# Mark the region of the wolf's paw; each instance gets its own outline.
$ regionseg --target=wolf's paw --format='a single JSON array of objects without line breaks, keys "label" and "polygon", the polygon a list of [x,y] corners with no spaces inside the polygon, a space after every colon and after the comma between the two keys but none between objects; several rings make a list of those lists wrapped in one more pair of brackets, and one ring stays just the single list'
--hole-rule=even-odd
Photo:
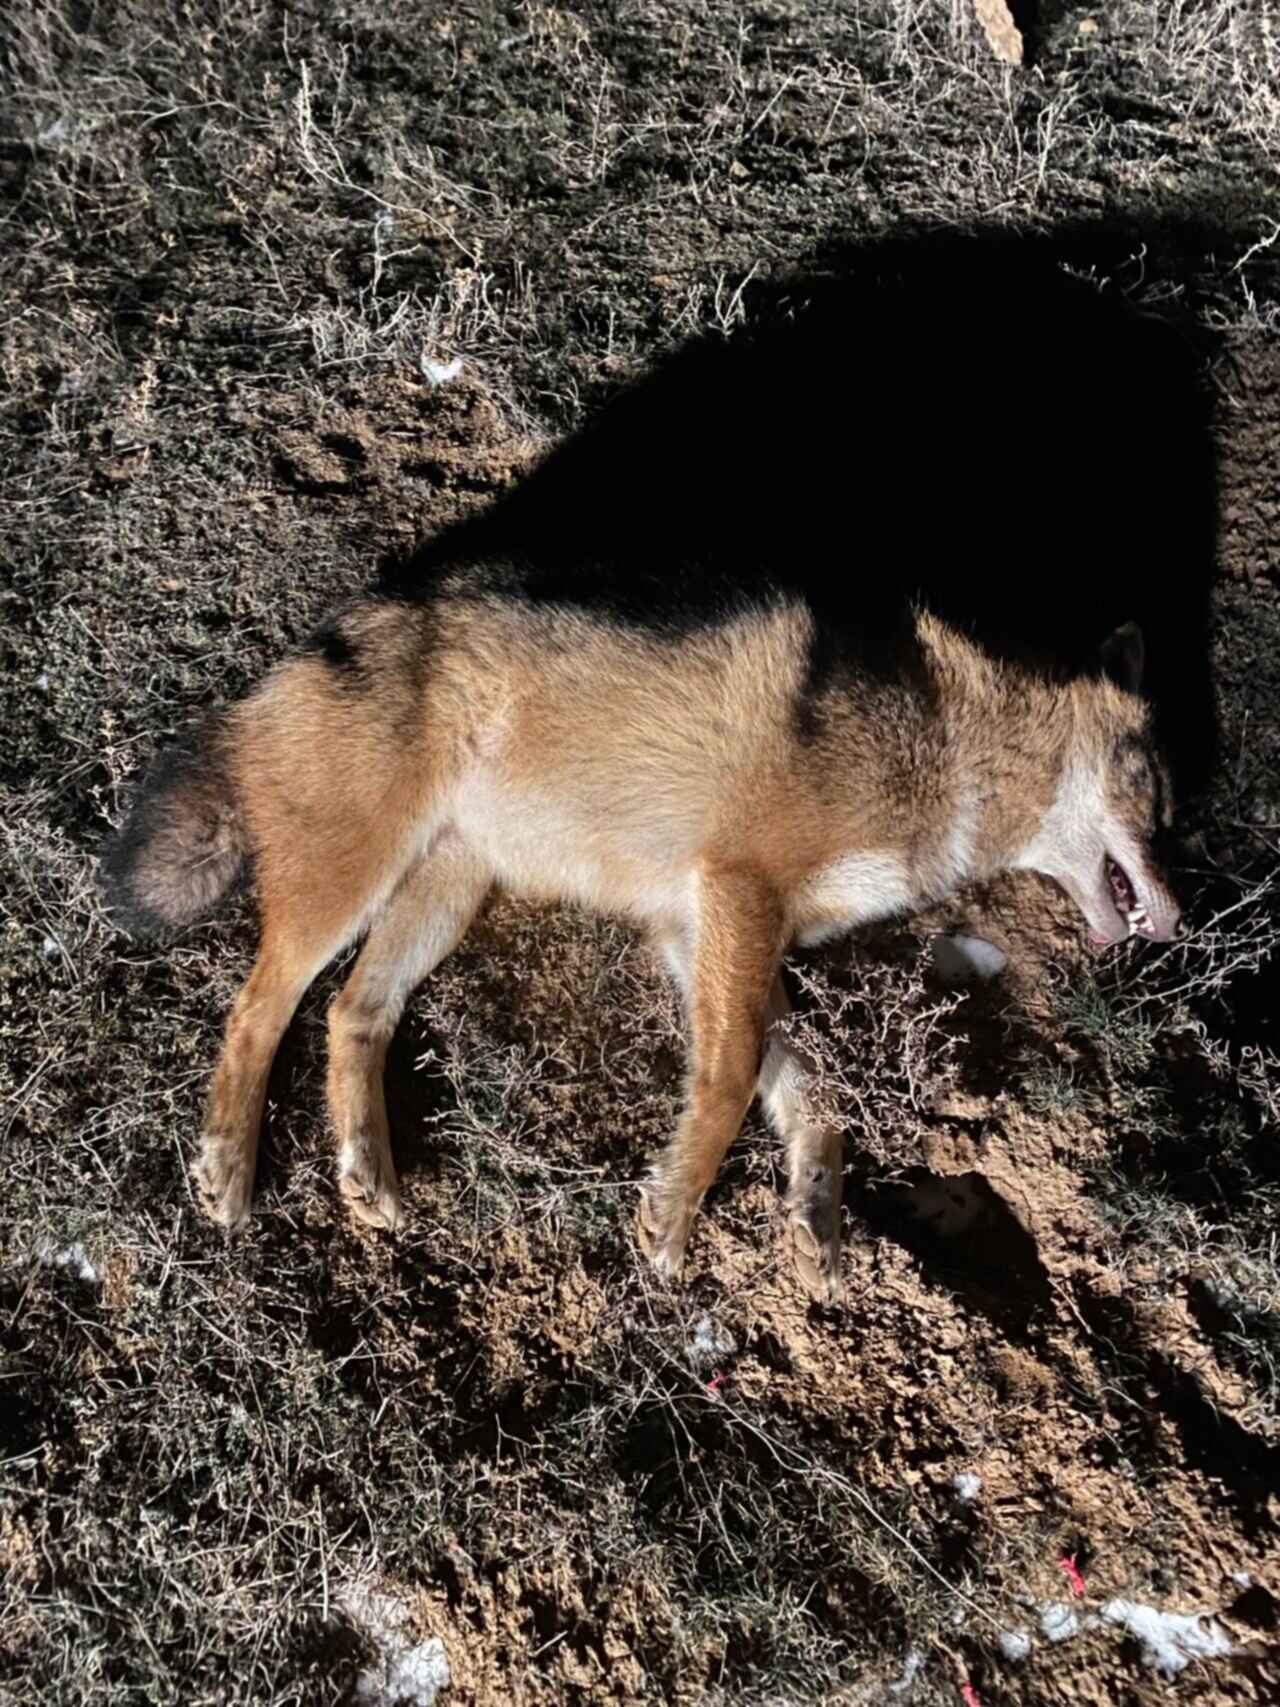
[{"label": "wolf's paw", "polygon": [[814,1162],[799,1169],[787,1199],[786,1239],[795,1269],[806,1289],[816,1301],[833,1305],[839,1297],[841,1238],[840,1196],[841,1179],[838,1166]]},{"label": "wolf's paw", "polygon": [[637,1235],[643,1251],[658,1274],[669,1282],[678,1283],[682,1274],[685,1250],[694,1210],[672,1205],[669,1195],[651,1183],[642,1192],[637,1218]]},{"label": "wolf's paw", "polygon": [[403,1221],[403,1212],[395,1169],[386,1140],[362,1135],[343,1144],[340,1160],[339,1189],[354,1217],[364,1225],[395,1232]]},{"label": "wolf's paw", "polygon": [[806,1290],[817,1302],[830,1305],[838,1302],[840,1295],[840,1236],[838,1227],[833,1231],[821,1224],[815,1226],[809,1211],[805,1209],[793,1210],[789,1214],[786,1235],[794,1268]]},{"label": "wolf's paw", "polygon": [[215,1222],[231,1231],[237,1230],[248,1221],[251,1205],[255,1157],[253,1146],[247,1146],[240,1141],[211,1135],[205,1136],[193,1170],[201,1208]]}]

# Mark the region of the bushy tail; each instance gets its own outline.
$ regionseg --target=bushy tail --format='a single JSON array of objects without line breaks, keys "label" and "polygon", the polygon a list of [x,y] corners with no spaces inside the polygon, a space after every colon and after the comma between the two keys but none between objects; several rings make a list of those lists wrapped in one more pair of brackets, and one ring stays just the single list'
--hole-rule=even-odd
[{"label": "bushy tail", "polygon": [[108,910],[116,924],[136,939],[153,937],[188,924],[208,913],[236,879],[247,859],[248,843],[226,760],[225,729],[220,717],[212,715],[196,729],[161,752],[142,782],[123,828],[109,842],[101,859],[100,880]]}]

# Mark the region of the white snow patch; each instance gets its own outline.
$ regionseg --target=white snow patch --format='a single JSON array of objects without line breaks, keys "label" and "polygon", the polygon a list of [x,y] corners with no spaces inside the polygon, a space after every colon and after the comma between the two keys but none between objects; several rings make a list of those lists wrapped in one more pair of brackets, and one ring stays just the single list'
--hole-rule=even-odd
[{"label": "white snow patch", "polygon": [[931,948],[935,971],[944,984],[958,986],[978,981],[987,981],[999,975],[1007,966],[1007,956],[999,949],[982,939],[962,934],[939,934],[932,937]]},{"label": "white snow patch", "polygon": [[1104,1619],[1123,1628],[1141,1644],[1143,1662],[1167,1679],[1175,1677],[1191,1659],[1220,1657],[1232,1653],[1232,1644],[1221,1628],[1211,1620],[1202,1626],[1201,1616],[1163,1612],[1144,1604],[1118,1598],[1105,1603],[1100,1612]]},{"label": "white snow patch", "polygon": [[963,1471],[955,1474],[950,1481],[959,1501],[963,1504],[972,1504],[976,1499],[982,1487],[981,1477],[973,1472]]},{"label": "white snow patch", "polygon": [[99,1278],[98,1271],[81,1245],[75,1244],[60,1248],[48,1243],[38,1246],[34,1254],[35,1260],[45,1266],[72,1268],[79,1279],[88,1283],[96,1283]]},{"label": "white snow patch", "polygon": [[460,356],[446,363],[434,361],[423,353],[420,359],[420,367],[425,379],[433,386],[446,384],[458,378],[463,370],[463,362]]},{"label": "white snow patch", "polygon": [[1060,1643],[1068,1640],[1078,1634],[1080,1627],[1079,1619],[1074,1612],[1065,1602],[1044,1602],[1039,1609],[1039,1626],[1044,1638],[1053,1643]]},{"label": "white snow patch", "polygon": [[34,686],[38,692],[48,692],[51,687],[51,677],[47,671],[43,671],[34,679]]},{"label": "white snow patch", "polygon": [[377,1661],[357,1677],[353,1698],[372,1707],[433,1707],[439,1691],[449,1686],[451,1674],[443,1644],[437,1636],[415,1644],[408,1632],[409,1610],[400,1603],[366,1586],[351,1586],[341,1604],[377,1650]]},{"label": "white snow patch", "polygon": [[1001,1652],[1007,1660],[1020,1663],[1030,1655],[1033,1640],[1027,1631],[1019,1629],[998,1632],[997,1642]]},{"label": "white snow patch", "polygon": [[921,1650],[910,1648],[905,1656],[902,1675],[887,1685],[888,1692],[895,1696],[906,1696],[912,1691],[916,1677],[925,1661]]},{"label": "white snow patch", "polygon": [[688,1355],[695,1368],[702,1368],[710,1365],[720,1358],[733,1355],[737,1350],[737,1344],[730,1335],[716,1324],[710,1315],[703,1315],[694,1326],[693,1337],[688,1347]]}]

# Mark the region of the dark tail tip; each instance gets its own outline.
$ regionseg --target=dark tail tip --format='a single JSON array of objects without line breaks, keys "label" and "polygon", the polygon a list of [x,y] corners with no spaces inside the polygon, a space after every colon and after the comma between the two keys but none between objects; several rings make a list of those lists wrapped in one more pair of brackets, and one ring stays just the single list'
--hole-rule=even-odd
[{"label": "dark tail tip", "polygon": [[136,940],[153,939],[190,924],[207,914],[242,872],[248,848],[223,755],[220,724],[212,719],[161,752],[144,778],[121,830],[108,843],[100,860],[99,883],[111,921]]}]

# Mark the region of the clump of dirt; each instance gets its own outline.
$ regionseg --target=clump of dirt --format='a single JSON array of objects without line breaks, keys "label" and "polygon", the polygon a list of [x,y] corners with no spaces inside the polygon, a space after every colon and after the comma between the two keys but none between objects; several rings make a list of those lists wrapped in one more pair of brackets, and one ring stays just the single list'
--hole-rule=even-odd
[{"label": "clump of dirt", "polygon": [[1219,365],[1217,385],[1220,506],[1219,562],[1224,573],[1245,580],[1275,575],[1280,564],[1277,542],[1280,538],[1280,500],[1276,487],[1276,447],[1280,440],[1280,354],[1267,342],[1254,341]]},{"label": "clump of dirt", "polygon": [[268,432],[282,481],[305,497],[350,496],[383,510],[407,542],[438,530],[468,513],[478,500],[505,489],[532,464],[543,445],[527,426],[520,427],[467,369],[444,383],[418,382],[396,374],[384,374],[319,401],[303,393],[258,401],[242,423],[256,434]]}]

